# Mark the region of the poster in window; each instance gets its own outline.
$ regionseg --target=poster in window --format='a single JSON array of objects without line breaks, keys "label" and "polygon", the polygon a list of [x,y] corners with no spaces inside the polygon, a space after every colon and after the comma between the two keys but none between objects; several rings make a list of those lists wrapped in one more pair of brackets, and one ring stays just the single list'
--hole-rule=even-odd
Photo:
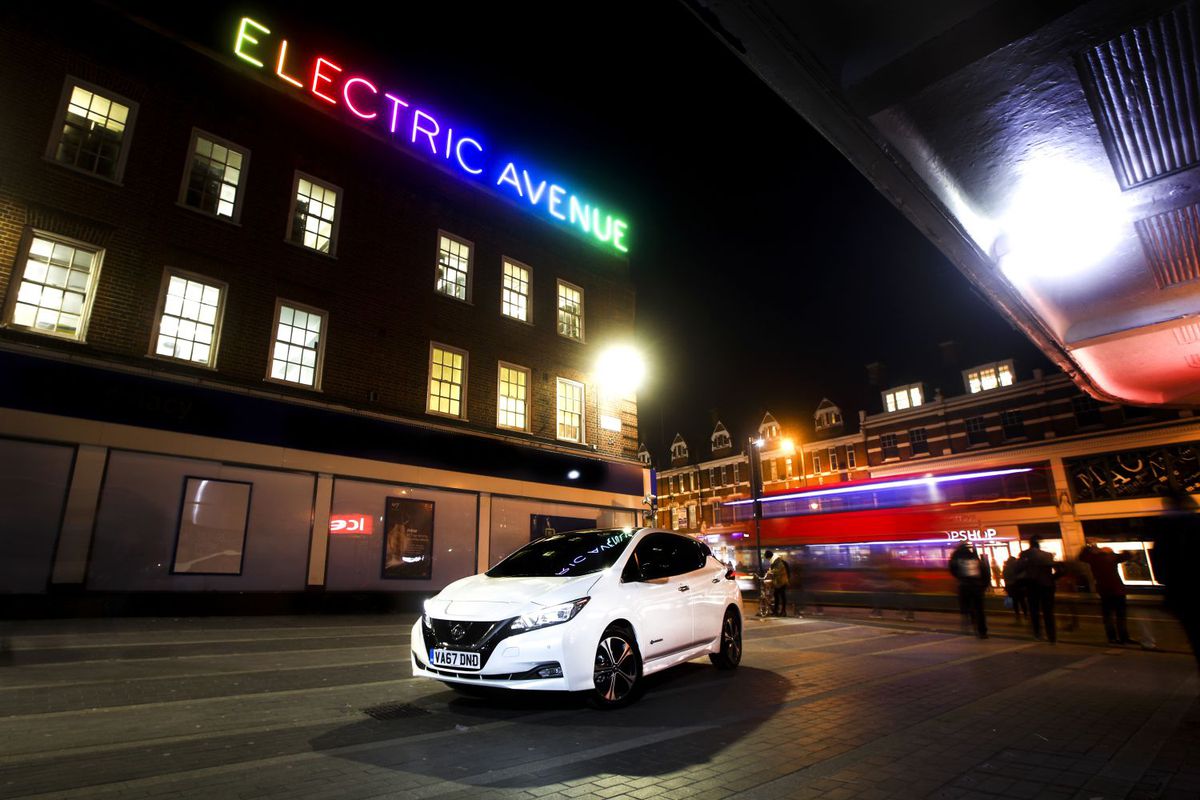
[{"label": "poster in window", "polygon": [[596,519],[578,518],[540,514],[530,514],[530,541],[535,541],[546,536],[569,531],[593,529],[598,525]]},{"label": "poster in window", "polygon": [[432,579],[432,567],[434,506],[433,501],[424,501],[400,498],[387,498],[384,523],[385,528],[383,577],[402,579]]}]

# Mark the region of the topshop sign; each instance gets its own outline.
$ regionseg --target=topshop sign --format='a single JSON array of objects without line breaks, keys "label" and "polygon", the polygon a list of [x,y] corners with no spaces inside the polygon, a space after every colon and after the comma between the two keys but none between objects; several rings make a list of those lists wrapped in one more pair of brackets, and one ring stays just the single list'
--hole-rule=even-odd
[{"label": "topshop sign", "polygon": [[340,59],[289,50],[289,41],[254,19],[241,18],[232,49],[236,57],[260,70],[269,71],[283,84],[333,107],[341,107],[353,123],[370,126],[406,149],[411,149],[434,161],[441,161],[470,179],[487,182],[497,191],[547,217],[622,253],[628,252],[628,226],[625,221],[518,161],[491,158],[481,141],[416,103],[411,97],[345,65]]}]

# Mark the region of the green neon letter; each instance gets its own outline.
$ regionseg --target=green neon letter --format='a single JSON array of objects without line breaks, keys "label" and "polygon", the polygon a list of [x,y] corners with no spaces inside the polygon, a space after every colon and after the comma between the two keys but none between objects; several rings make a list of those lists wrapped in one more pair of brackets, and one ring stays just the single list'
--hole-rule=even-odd
[{"label": "green neon letter", "polygon": [[614,221],[612,241],[613,245],[621,252],[628,252],[628,248],[623,242],[627,228],[627,223],[620,219]]},{"label": "green neon letter", "polygon": [[241,20],[235,45],[235,54],[244,60],[260,68],[264,66],[263,62],[242,51],[242,47],[245,42],[252,44],[259,44],[258,39],[254,38],[251,34],[247,32],[247,27],[252,26],[266,35],[271,33],[268,29],[248,17],[243,17]]},{"label": "green neon letter", "polygon": [[569,199],[569,212],[570,222],[579,226],[585,233],[589,233],[591,227],[590,206],[585,204],[581,204],[575,195],[571,195]]}]

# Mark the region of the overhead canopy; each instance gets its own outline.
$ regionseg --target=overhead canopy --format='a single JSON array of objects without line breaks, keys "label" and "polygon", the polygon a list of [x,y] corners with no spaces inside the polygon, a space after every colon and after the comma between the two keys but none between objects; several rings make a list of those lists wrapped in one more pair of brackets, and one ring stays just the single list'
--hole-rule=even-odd
[{"label": "overhead canopy", "polygon": [[1200,405],[1200,9],[1196,3],[1036,0],[923,0],[919,3],[855,0],[815,3],[780,0],[692,0],[696,13],[782,97],[825,136],[943,251],[990,301],[1090,393],[1134,404]]}]

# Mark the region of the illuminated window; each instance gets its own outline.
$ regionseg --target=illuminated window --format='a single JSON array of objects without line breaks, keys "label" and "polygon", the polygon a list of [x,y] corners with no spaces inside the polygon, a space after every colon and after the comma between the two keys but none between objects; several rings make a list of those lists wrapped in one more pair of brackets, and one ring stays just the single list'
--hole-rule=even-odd
[{"label": "illuminated window", "polygon": [[988,442],[984,418],[981,416],[968,418],[965,422],[967,436],[969,444],[983,444]]},{"label": "illuminated window", "polygon": [[1019,410],[1003,411],[1001,417],[1003,432],[1006,439],[1020,438],[1025,436],[1025,431],[1023,413]]},{"label": "illuminated window", "polygon": [[432,342],[430,353],[430,373],[427,411],[431,413],[458,418],[465,418],[464,390],[465,386],[467,353]]},{"label": "illuminated window", "polygon": [[557,438],[564,441],[583,443],[584,439],[584,388],[583,384],[559,377],[557,381]]},{"label": "illuminated window", "polygon": [[193,130],[180,198],[180,203],[191,208],[222,218],[237,222],[240,216],[242,190],[249,158],[248,150],[199,130]]},{"label": "illuminated window", "polygon": [[225,284],[200,276],[169,268],[165,271],[159,306],[157,332],[152,355],[211,367],[215,366],[217,349],[226,288]]},{"label": "illuminated window", "polygon": [[288,240],[293,243],[329,255],[335,255],[338,223],[338,207],[340,203],[340,189],[298,171],[295,174],[292,206],[289,227]]},{"label": "illuminated window", "polygon": [[498,380],[497,427],[525,431],[528,427],[527,397],[530,373],[528,369],[499,361]]},{"label": "illuminated window", "polygon": [[882,455],[885,460],[898,459],[899,453],[896,434],[892,433],[881,434],[881,443]]},{"label": "illuminated window", "polygon": [[928,441],[926,429],[922,427],[910,430],[909,435],[910,446],[913,454],[918,455],[929,454],[930,451]]},{"label": "illuminated window", "polygon": [[470,286],[469,281],[472,244],[467,241],[439,231],[439,245],[437,261],[437,273],[435,287],[438,293],[464,301],[470,301]]},{"label": "illuminated window", "polygon": [[137,108],[136,104],[93,85],[68,77],[48,150],[48,157],[64,165],[113,181],[121,180],[128,151],[128,145]]},{"label": "illuminated window", "polygon": [[856,454],[853,445],[848,445],[845,447],[846,465],[847,469],[854,469],[856,466]]},{"label": "illuminated window", "polygon": [[969,393],[976,393],[1014,384],[1014,378],[1012,360],[997,362],[978,366],[964,371],[964,382]]},{"label": "illuminated window", "polygon": [[7,318],[11,326],[45,334],[82,341],[85,336],[103,251],[75,242],[36,231],[30,238],[23,271],[15,280],[16,290],[10,294]]},{"label": "illuminated window", "polygon": [[313,388],[320,388],[321,372],[325,339],[324,334],[327,316],[325,312],[280,299],[276,304],[274,329],[275,333],[270,354],[270,365],[268,377],[272,380],[296,384]]},{"label": "illuminated window", "polygon": [[923,404],[923,394],[921,385],[917,383],[891,389],[883,393],[884,404],[886,411],[891,412],[917,407]]},{"label": "illuminated window", "polygon": [[529,268],[516,262],[505,259],[503,263],[502,298],[502,312],[505,316],[525,322],[529,322],[530,292],[530,272]]},{"label": "illuminated window", "polygon": [[838,460],[837,449],[831,446],[828,450],[828,454],[829,468],[831,472],[836,472],[838,469]]},{"label": "illuminated window", "polygon": [[563,336],[578,341],[582,341],[584,334],[583,305],[583,290],[577,286],[558,280],[558,333]]}]

